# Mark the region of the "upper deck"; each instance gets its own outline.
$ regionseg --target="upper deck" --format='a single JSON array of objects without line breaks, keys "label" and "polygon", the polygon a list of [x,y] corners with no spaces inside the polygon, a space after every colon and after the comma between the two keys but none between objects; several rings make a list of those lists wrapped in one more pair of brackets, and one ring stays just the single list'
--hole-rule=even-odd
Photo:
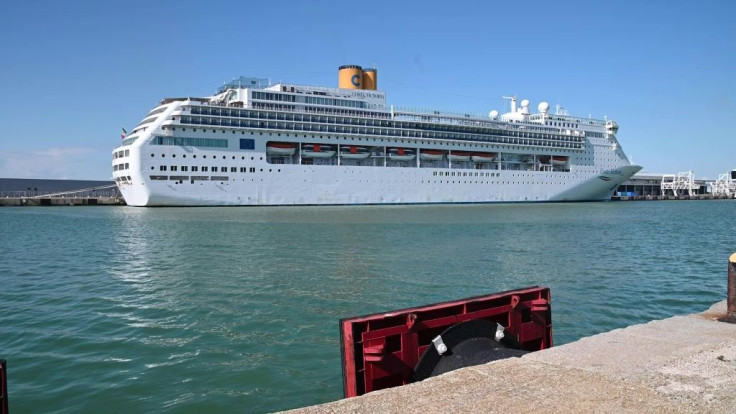
[{"label": "upper deck", "polygon": [[615,135],[617,126],[605,121],[570,116],[565,112],[548,113],[548,103],[539,104],[539,113],[531,114],[528,100],[522,100],[520,108],[516,108],[516,97],[511,98],[511,111],[499,116],[498,111],[492,111],[487,115],[387,105],[385,92],[372,89],[350,88],[334,88],[281,83],[272,83],[269,79],[240,77],[220,87],[214,96],[199,98],[170,98],[163,101],[135,128],[134,132],[157,120],[161,113],[173,102],[180,102],[160,125],[164,128],[182,124],[275,131],[321,133],[371,137],[412,138],[423,140],[446,140],[484,142],[508,146],[552,148],[575,152],[583,150],[586,138],[602,138],[609,134]]}]

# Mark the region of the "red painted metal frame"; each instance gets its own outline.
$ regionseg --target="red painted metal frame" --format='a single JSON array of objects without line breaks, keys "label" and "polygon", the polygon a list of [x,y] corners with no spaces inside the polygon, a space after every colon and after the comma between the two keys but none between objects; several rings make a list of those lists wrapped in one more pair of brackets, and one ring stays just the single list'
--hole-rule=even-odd
[{"label": "red painted metal frame", "polygon": [[484,319],[501,324],[518,339],[524,350],[534,351],[552,347],[552,330],[549,288],[535,286],[527,288],[378,314],[342,319],[340,323],[344,389],[344,397],[351,397],[377,390],[406,384],[412,381],[413,369],[433,338],[455,324],[474,319]]}]

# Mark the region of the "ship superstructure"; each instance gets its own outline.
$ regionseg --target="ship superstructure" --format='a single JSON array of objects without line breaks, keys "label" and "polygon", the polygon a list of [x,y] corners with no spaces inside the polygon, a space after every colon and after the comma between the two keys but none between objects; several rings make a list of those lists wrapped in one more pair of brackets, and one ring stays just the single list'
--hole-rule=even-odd
[{"label": "ship superstructure", "polygon": [[395,107],[386,103],[385,93],[377,90],[377,71],[351,65],[340,67],[338,89],[271,82],[265,79],[241,77],[221,87],[214,96],[201,98],[189,97],[165,99],[140,122],[113,152],[113,175],[127,203],[134,206],[271,205],[333,205],[415,203],[471,203],[609,200],[616,187],[642,168],[631,164],[617,141],[618,125],[612,121],[573,117],[559,107],[553,114],[545,101],[537,105],[538,113],[531,113],[529,101],[510,97],[510,111],[502,114],[492,110],[487,116]]}]

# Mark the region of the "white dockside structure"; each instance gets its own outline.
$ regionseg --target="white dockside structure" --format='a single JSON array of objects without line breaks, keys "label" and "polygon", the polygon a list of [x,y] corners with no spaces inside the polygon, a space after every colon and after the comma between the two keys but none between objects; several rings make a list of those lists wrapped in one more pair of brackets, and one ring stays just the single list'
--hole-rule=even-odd
[{"label": "white dockside structure", "polygon": [[612,121],[575,117],[558,107],[553,114],[545,101],[538,105],[538,113],[531,113],[529,101],[510,97],[510,111],[501,115],[493,110],[486,116],[430,110],[405,109],[387,105],[385,93],[377,90],[377,70],[345,65],[339,70],[339,89],[269,82],[264,79],[242,77],[221,87],[214,96],[163,99],[125,138],[113,152],[113,177],[129,206],[283,205],[336,205],[418,203],[474,203],[608,200],[618,186],[642,168],[630,163],[617,139],[618,125]]}]

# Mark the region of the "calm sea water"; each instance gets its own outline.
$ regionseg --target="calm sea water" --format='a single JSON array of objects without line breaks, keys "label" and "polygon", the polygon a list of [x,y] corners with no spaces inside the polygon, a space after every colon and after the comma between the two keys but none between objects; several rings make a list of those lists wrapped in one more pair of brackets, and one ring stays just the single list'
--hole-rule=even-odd
[{"label": "calm sea water", "polygon": [[725,297],[727,257],[736,250],[736,201],[727,200],[515,205],[276,208],[159,208],[99,207],[1,208],[0,218],[0,357],[9,360],[10,410],[14,413],[136,412],[270,412],[338,399],[343,396],[337,319],[534,285],[551,287],[555,344],[559,345],[592,334],[660,318],[701,311]]}]

